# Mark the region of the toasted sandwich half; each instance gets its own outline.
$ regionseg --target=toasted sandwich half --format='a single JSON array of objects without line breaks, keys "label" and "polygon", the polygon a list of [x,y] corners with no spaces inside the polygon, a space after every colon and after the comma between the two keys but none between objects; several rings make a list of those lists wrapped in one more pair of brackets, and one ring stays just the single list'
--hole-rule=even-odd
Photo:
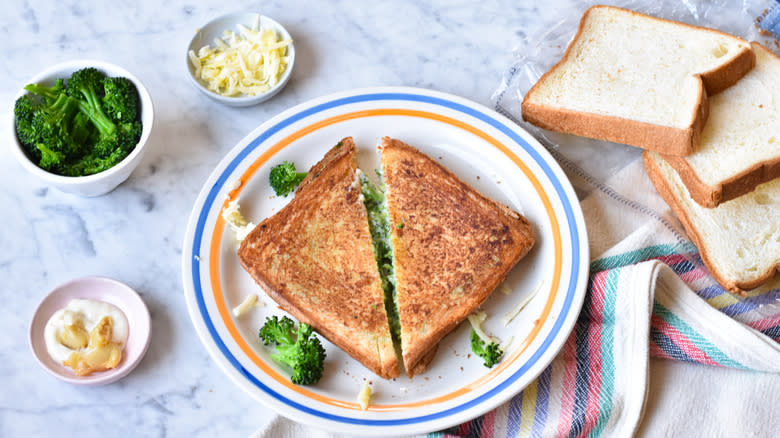
[{"label": "toasted sandwich half", "polygon": [[382,378],[392,378],[400,375],[398,359],[394,348],[384,304],[383,291],[372,244],[368,219],[357,171],[356,149],[351,137],[338,142],[310,171],[296,191],[293,199],[277,213],[261,222],[243,241],[238,252],[240,262],[255,280],[280,307],[301,321],[309,324],[328,339]]},{"label": "toasted sandwich half", "polygon": [[392,254],[403,363],[410,377],[425,370],[440,340],[478,308],[505,278],[518,261],[528,253],[535,240],[531,224],[521,215],[501,204],[485,197],[462,181],[441,165],[416,149],[400,141],[385,137],[379,146],[391,236]]}]

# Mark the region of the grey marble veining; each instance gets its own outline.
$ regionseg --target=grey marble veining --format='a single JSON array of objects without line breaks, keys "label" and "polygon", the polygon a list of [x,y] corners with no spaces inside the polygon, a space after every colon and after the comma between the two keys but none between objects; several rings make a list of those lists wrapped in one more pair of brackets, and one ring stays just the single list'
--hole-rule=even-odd
[{"label": "grey marble veining", "polygon": [[[0,312],[0,437],[66,436],[114,436],[175,437],[246,436],[267,422],[273,413],[232,384],[210,358],[194,332],[183,297],[180,261],[183,237],[190,210],[202,184],[221,158],[242,138],[266,119],[296,104],[324,94],[359,87],[401,84],[454,93],[487,105],[512,55],[513,43],[535,28],[539,13],[534,2],[502,1],[363,2],[357,1],[306,2],[297,0],[255,2],[243,5],[214,1],[146,1],[126,2],[13,0],[4,3],[0,21],[3,43],[0,47],[0,101],[6,118],[17,92],[37,72],[55,63],[82,57],[117,63],[137,75],[149,89],[155,105],[155,124],[147,155],[128,181],[106,196],[83,199],[46,187],[27,174],[9,152],[7,117],[0,126],[3,148],[0,154],[0,274],[3,303]],[[43,295],[60,283],[85,275],[103,275],[123,280],[141,293],[152,314],[153,336],[149,351],[137,369],[119,383],[97,388],[76,387],[59,381],[44,372],[35,361],[26,342],[31,313]],[[186,79],[185,50],[195,30],[212,18],[241,8],[260,11],[284,24],[296,40],[297,58],[292,80],[278,96],[260,106],[238,109],[223,106],[202,95]]]}]

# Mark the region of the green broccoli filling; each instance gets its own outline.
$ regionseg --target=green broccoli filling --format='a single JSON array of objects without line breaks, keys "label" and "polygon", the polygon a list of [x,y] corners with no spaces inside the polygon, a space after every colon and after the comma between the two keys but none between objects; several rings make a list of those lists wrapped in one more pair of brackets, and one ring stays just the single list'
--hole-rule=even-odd
[{"label": "green broccoli filling", "polygon": [[365,175],[361,173],[360,180],[364,201],[368,216],[369,225],[375,257],[378,267],[384,294],[384,302],[393,341],[396,346],[400,346],[400,324],[398,312],[395,278],[393,266],[392,248],[390,238],[391,231],[384,192],[372,184]]}]

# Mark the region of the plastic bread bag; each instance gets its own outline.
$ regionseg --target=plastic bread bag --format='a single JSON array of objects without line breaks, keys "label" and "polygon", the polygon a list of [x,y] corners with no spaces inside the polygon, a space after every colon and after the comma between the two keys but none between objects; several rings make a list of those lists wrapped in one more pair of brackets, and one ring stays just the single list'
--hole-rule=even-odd
[{"label": "plastic bread bag", "polygon": [[[601,2],[566,0],[562,7],[539,9],[540,21],[517,31],[524,37],[514,49],[515,60],[504,74],[501,82],[492,98],[496,110],[516,122],[538,139],[549,150],[562,166],[571,180],[581,199],[593,189],[594,185],[605,181],[621,169],[641,156],[641,149],[629,146],[549,131],[538,128],[522,120],[521,105],[524,95],[548,69],[558,62],[577,31],[580,19],[587,8]],[[617,0],[609,4],[662,18],[712,28],[740,37],[748,41],[758,41],[780,54],[780,46],[776,37],[780,32],[780,2],[772,0]]]}]

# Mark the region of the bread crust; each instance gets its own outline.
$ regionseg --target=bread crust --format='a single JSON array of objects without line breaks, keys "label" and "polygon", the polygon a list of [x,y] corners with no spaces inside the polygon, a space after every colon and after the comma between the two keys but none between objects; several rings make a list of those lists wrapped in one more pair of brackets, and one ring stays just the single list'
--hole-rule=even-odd
[{"label": "bread crust", "polygon": [[678,24],[686,27],[704,30],[737,38],[720,31],[659,18],[612,6],[595,5],[587,9],[580,20],[577,31],[561,59],[537,81],[525,96],[521,105],[521,111],[523,119],[535,125],[545,129],[602,140],[626,144],[671,155],[685,156],[694,152],[700,143],[702,131],[709,114],[708,94],[713,95],[727,88],[736,82],[755,66],[755,56],[749,45],[741,50],[725,63],[711,70],[693,75],[697,79],[698,95],[697,103],[692,110],[690,125],[682,129],[669,126],[657,125],[618,117],[551,107],[531,102],[532,97],[540,85],[546,81],[552,73],[565,64],[576,44],[582,35],[587,21],[592,11],[602,8],[622,10],[633,15],[653,20]]},{"label": "bread crust", "polygon": [[435,356],[438,349],[438,344],[436,344],[422,356],[412,368],[407,368],[406,371],[407,376],[410,378],[422,373],[427,369],[427,367]]},{"label": "bread crust", "polygon": [[527,254],[535,241],[531,224],[522,216],[503,205],[481,195],[441,165],[416,149],[399,141],[385,137],[382,141],[381,150],[393,250],[404,365],[410,377],[425,368],[424,362],[430,360],[429,353],[437,344],[485,301],[519,260]]},{"label": "bread crust", "polygon": [[[678,172],[690,195],[698,204],[708,208],[713,208],[723,203],[753,191],[759,185],[780,177],[780,146],[778,146],[777,156],[772,159],[757,163],[742,171],[713,185],[708,184],[701,180],[698,174],[686,158],[663,154],[663,158]],[[770,56],[780,61],[780,57],[759,43],[751,42],[754,51],[762,50]]]},{"label": "bread crust", "polygon": [[[685,129],[678,129],[667,126],[656,125],[644,122],[599,114],[587,113],[561,108],[553,108],[525,101],[522,104],[522,114],[524,120],[544,129],[596,139],[620,143],[652,150],[661,151],[672,154],[689,155],[695,151],[700,143],[701,132],[708,117],[709,105],[699,105],[692,126]],[[706,94],[703,94],[703,101],[706,101]]]},{"label": "bread crust", "polygon": [[381,377],[391,378],[400,376],[398,358],[394,349],[384,305],[384,296],[371,242],[367,215],[356,175],[356,154],[352,138],[345,138],[314,166],[296,191],[295,196],[284,208],[255,227],[239,246],[238,257],[243,267],[279,306],[299,320],[308,324],[351,356]]},{"label": "bread crust", "polygon": [[713,208],[723,203],[753,191],[759,185],[780,177],[780,155],[774,159],[758,163],[714,185],[710,185],[702,181],[697,173],[685,158],[661,154],[662,156],[678,173],[693,200],[704,207]]},{"label": "bread crust", "polygon": [[780,265],[776,265],[752,281],[741,282],[728,280],[716,269],[704,245],[704,241],[697,229],[693,225],[689,215],[672,191],[668,182],[649,153],[645,151],[642,155],[645,169],[651,181],[660,195],[673,211],[684,227],[688,235],[699,250],[701,258],[715,280],[723,287],[730,292],[745,297],[747,291],[760,286],[773,278],[780,270]]}]

